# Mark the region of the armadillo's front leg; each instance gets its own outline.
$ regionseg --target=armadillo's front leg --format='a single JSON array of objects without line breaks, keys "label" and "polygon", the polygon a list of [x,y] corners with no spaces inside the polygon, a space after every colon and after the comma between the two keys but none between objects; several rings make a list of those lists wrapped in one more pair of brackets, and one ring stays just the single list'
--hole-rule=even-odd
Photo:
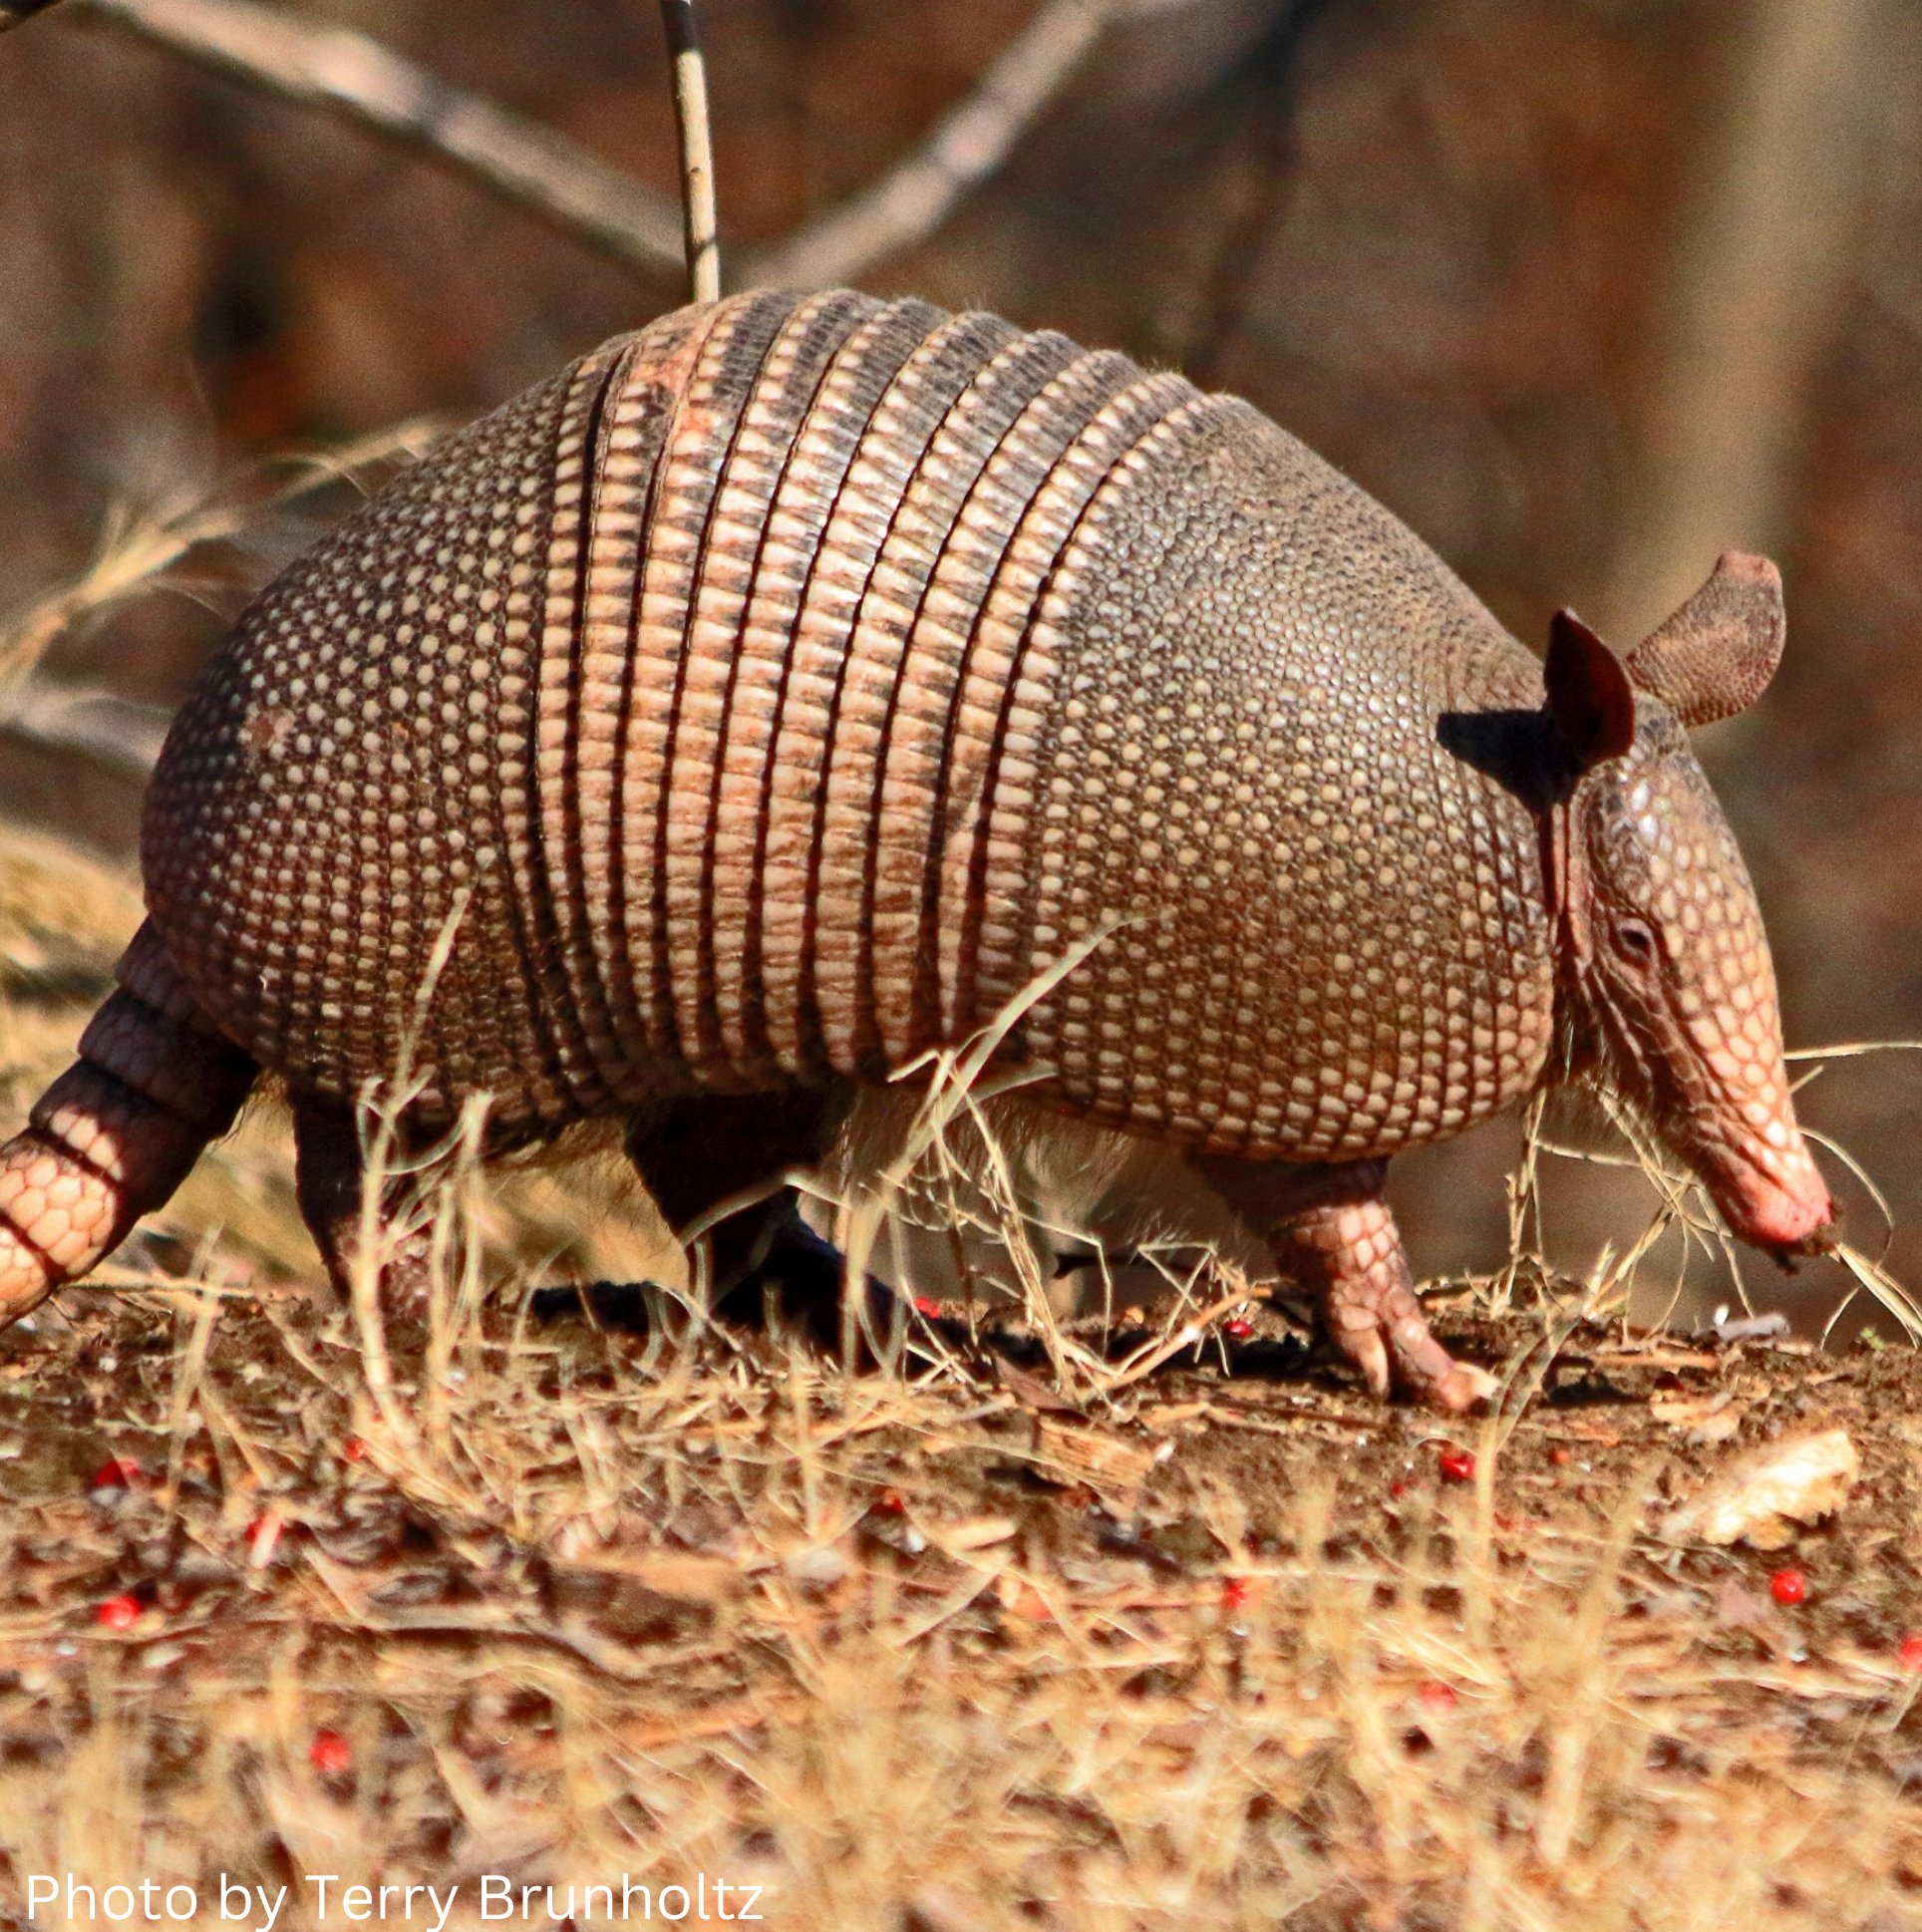
[{"label": "armadillo's front leg", "polygon": [[1386,1160],[1310,1166],[1198,1156],[1196,1169],[1267,1239],[1283,1272],[1314,1296],[1322,1325],[1335,1345],[1360,1367],[1372,1391],[1385,1397],[1396,1386],[1434,1408],[1456,1414],[1493,1395],[1498,1385],[1480,1368],[1455,1362],[1431,1333],[1414,1291],[1413,1277],[1397,1226],[1382,1193]]}]

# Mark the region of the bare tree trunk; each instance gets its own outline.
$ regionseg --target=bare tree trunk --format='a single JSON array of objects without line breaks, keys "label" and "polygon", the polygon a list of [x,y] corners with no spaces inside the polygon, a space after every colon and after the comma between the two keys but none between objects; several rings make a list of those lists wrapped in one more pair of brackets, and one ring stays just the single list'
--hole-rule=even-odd
[{"label": "bare tree trunk", "polygon": [[1673,282],[1662,308],[1660,360],[1639,434],[1641,447],[1601,616],[1610,635],[1624,643],[1646,632],[1701,580],[1718,554],[1731,545],[1766,550],[1781,539],[1786,481],[1798,446],[1808,379],[1828,337],[1860,240],[1866,171],[1880,96],[1876,70],[1891,0],[1751,0],[1736,31],[1723,122],[1704,140],[1699,177],[1683,220]]}]

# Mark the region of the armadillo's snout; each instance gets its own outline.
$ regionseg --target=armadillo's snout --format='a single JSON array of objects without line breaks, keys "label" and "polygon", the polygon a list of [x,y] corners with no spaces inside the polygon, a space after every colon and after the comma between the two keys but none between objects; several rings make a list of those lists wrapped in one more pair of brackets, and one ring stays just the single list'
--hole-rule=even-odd
[{"label": "armadillo's snout", "polygon": [[1829,1190],[1797,1131],[1786,1147],[1765,1146],[1756,1155],[1741,1155],[1711,1164],[1703,1177],[1735,1236],[1783,1260],[1825,1251],[1834,1246],[1836,1213]]}]

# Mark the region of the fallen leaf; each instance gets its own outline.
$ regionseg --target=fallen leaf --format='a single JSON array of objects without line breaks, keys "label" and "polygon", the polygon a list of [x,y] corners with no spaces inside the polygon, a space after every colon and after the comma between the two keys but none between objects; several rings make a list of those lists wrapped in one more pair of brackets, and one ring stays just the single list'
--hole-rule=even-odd
[{"label": "fallen leaf", "polygon": [[1839,1508],[1859,1468],[1859,1455],[1845,1430],[1835,1429],[1774,1444],[1747,1457],[1674,1511],[1659,1525],[1659,1534],[1671,1544],[1700,1541],[1724,1547],[1742,1540],[1761,1550],[1779,1548],[1793,1536],[1795,1524],[1811,1523]]},{"label": "fallen leaf", "polygon": [[1041,1379],[996,1355],[993,1359],[994,1374],[1007,1391],[1026,1407],[1047,1414],[1082,1414],[1082,1406],[1051,1387]]}]

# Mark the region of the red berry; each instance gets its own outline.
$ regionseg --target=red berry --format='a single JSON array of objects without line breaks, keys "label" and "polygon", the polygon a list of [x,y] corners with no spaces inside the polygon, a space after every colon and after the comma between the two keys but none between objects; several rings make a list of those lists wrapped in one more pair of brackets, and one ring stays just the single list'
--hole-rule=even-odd
[{"label": "red berry", "polygon": [[141,1614],[141,1605],[133,1595],[124,1593],[105,1599],[97,1606],[96,1619],[101,1626],[110,1630],[125,1631],[134,1627]]},{"label": "red berry", "polygon": [[1443,1476],[1451,1480],[1464,1483],[1473,1480],[1476,1467],[1475,1457],[1471,1451],[1451,1445],[1443,1445],[1439,1451],[1439,1466]]},{"label": "red berry", "polygon": [[90,1490],[129,1489],[145,1482],[145,1472],[140,1462],[134,1457],[112,1455],[107,1458],[95,1473],[89,1484]]},{"label": "red berry", "polygon": [[1566,1466],[1571,1459],[1571,1454],[1568,1449],[1562,1446],[1555,1446],[1548,1450],[1548,1458],[1551,1464],[1558,1467]]},{"label": "red berry", "polygon": [[345,1460],[354,1463],[362,1461],[368,1455],[368,1446],[364,1440],[357,1436],[350,1436],[343,1444],[341,1452]]},{"label": "red berry", "polygon": [[1800,1605],[1806,1598],[1807,1581],[1803,1572],[1794,1568],[1782,1568],[1771,1575],[1769,1587],[1772,1597],[1779,1604],[1786,1606]]},{"label": "red berry", "polygon": [[1922,1632],[1911,1632],[1902,1638],[1897,1648],[1898,1661],[1903,1669],[1912,1674],[1922,1674]]},{"label": "red berry", "polygon": [[1247,1339],[1254,1334],[1253,1322],[1245,1318],[1238,1317],[1228,1320],[1224,1325],[1224,1333],[1230,1338],[1238,1341]]},{"label": "red berry", "polygon": [[352,1763],[352,1751],[346,1739],[336,1731],[325,1729],[316,1732],[310,1744],[309,1755],[310,1766],[322,1775],[340,1775],[350,1771]]},{"label": "red berry", "polygon": [[1256,1593],[1253,1579],[1241,1576],[1230,1576],[1223,1581],[1222,1596],[1224,1606],[1230,1610],[1239,1610],[1248,1606],[1253,1600]]},{"label": "red berry", "polygon": [[1405,1496],[1410,1490],[1413,1485],[1406,1476],[1398,1476],[1391,1482],[1390,1487],[1391,1496],[1398,1498]]},{"label": "red berry", "polygon": [[1453,1688],[1445,1682],[1428,1679],[1419,1686],[1417,1695],[1422,1705],[1432,1711],[1446,1711],[1455,1708],[1457,1700]]},{"label": "red berry", "polygon": [[878,1514],[896,1516],[904,1514],[906,1507],[905,1501],[898,1491],[891,1487],[885,1487],[876,1494],[870,1505],[871,1512]]},{"label": "red berry", "polygon": [[913,1305],[916,1311],[926,1319],[938,1319],[941,1314],[940,1304],[932,1298],[924,1295],[916,1295],[913,1300]]}]

